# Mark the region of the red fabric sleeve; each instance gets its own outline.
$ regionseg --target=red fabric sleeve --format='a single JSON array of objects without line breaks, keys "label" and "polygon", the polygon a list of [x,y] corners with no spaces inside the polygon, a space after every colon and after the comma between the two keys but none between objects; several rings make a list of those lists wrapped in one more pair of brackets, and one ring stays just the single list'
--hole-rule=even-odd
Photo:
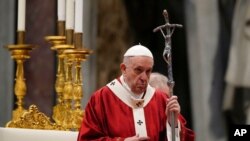
[{"label": "red fabric sleeve", "polygon": [[180,114],[178,118],[181,124],[181,131],[180,135],[181,137],[180,141],[194,141],[195,139],[195,135],[194,131],[186,127],[186,122],[185,118],[181,115]]}]

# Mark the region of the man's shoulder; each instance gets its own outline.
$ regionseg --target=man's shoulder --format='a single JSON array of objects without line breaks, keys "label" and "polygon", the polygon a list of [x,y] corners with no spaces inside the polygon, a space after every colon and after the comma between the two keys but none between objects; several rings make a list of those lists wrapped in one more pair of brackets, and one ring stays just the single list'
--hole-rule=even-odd
[{"label": "man's shoulder", "polygon": [[98,96],[96,97],[102,96],[108,94],[112,92],[108,86],[104,86],[98,89],[98,90],[94,92],[93,96]]},{"label": "man's shoulder", "polygon": [[112,96],[113,95],[111,90],[106,86],[104,86],[100,88],[93,93],[92,94],[90,98],[89,103],[98,103],[109,100]]}]

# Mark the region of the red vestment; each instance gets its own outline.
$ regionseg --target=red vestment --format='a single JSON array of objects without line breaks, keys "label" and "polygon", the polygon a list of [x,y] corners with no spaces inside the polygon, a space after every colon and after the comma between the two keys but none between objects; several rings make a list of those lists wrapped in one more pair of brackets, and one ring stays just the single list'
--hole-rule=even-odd
[{"label": "red vestment", "polygon": [[[145,123],[134,122],[133,113],[133,109],[125,103],[118,97],[114,93],[107,85],[99,90],[94,93],[91,98],[86,107],[85,112],[85,116],[83,120],[82,125],[79,131],[78,141],[88,141],[92,140],[99,141],[112,141],[123,140],[128,137],[135,136],[136,134],[135,123],[142,124],[146,124],[146,128],[147,136],[150,137],[150,141],[167,141],[166,132],[166,120],[167,118],[165,113],[167,96],[163,92],[156,90],[148,102],[143,108],[144,109]],[[185,120],[181,115],[179,119],[181,127],[181,131],[180,136],[181,141],[194,141],[194,134],[192,130],[185,128]]]}]

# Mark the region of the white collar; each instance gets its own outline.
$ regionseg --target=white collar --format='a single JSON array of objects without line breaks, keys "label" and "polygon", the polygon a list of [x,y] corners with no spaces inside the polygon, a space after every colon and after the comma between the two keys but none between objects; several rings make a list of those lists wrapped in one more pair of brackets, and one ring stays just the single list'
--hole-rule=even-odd
[{"label": "white collar", "polygon": [[[128,92],[130,92],[116,79],[114,79],[114,80],[107,84],[107,85],[114,94],[126,104],[131,107],[134,108],[136,108],[145,107],[149,102],[153,96],[155,91],[155,89],[149,85],[148,85],[145,96],[144,95],[144,99],[136,99],[131,96]],[[138,102],[142,103],[140,104],[142,105],[138,106]]]}]

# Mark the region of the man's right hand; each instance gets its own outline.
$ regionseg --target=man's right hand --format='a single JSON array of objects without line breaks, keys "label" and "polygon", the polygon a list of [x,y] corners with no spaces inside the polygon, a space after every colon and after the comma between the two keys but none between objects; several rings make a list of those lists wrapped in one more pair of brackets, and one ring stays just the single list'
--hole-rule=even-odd
[{"label": "man's right hand", "polygon": [[151,138],[147,137],[139,137],[138,133],[137,135],[130,137],[127,138],[123,141],[147,141]]}]

